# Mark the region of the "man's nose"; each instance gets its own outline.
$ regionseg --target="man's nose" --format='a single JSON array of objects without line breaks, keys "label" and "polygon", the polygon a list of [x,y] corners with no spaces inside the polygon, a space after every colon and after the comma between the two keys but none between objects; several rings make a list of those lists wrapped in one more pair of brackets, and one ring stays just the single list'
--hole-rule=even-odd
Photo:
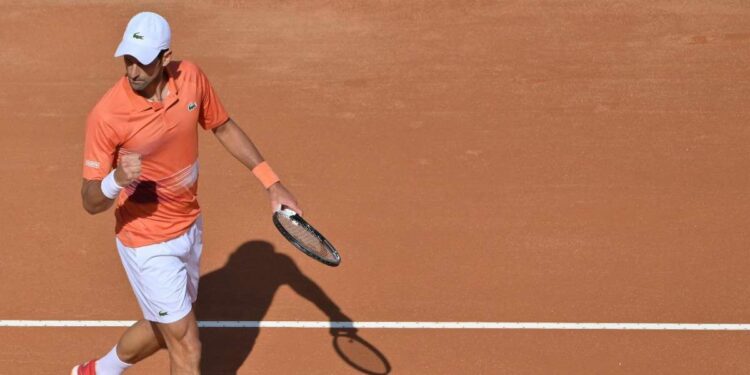
[{"label": "man's nose", "polygon": [[131,78],[137,78],[138,76],[138,72],[137,65],[135,64],[129,64],[128,66],[127,64],[126,71],[127,75]]}]

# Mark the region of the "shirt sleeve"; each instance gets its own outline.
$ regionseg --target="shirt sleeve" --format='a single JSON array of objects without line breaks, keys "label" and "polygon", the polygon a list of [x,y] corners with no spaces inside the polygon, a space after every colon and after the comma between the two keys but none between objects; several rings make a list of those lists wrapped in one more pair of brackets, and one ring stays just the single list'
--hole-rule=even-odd
[{"label": "shirt sleeve", "polygon": [[211,85],[207,77],[200,69],[198,72],[198,84],[201,91],[201,109],[199,115],[199,122],[204,129],[209,130],[224,124],[225,122],[229,120],[229,116],[215,91]]},{"label": "shirt sleeve", "polygon": [[113,166],[115,153],[117,148],[117,135],[112,128],[101,119],[96,113],[92,112],[87,119],[84,148],[83,178],[89,180],[102,180],[110,171]]}]

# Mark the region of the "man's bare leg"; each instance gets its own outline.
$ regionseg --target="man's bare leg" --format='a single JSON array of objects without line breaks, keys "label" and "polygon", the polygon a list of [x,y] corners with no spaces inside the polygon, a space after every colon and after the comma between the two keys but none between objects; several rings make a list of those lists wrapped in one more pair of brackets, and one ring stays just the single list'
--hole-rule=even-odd
[{"label": "man's bare leg", "polygon": [[166,344],[163,336],[156,323],[145,320],[140,320],[130,327],[129,327],[121,337],[117,345],[117,355],[124,363],[134,364],[148,357],[158,351],[159,349],[166,348]]},{"label": "man's bare leg", "polygon": [[201,373],[199,368],[201,352],[201,346],[197,321],[192,310],[187,316],[173,323],[166,324],[162,323],[157,323],[156,325],[161,333],[169,353],[171,370],[171,375],[197,375]]}]

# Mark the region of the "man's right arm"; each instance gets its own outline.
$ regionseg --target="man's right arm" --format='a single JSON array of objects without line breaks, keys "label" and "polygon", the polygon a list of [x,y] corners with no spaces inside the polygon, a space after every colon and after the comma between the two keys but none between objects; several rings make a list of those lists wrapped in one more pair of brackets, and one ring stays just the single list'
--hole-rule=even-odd
[{"label": "man's right arm", "polygon": [[105,196],[102,191],[101,186],[102,180],[91,180],[83,179],[81,192],[83,205],[84,208],[88,213],[93,215],[105,211],[111,207],[115,199],[110,199]]},{"label": "man's right arm", "polygon": [[[84,209],[90,214],[96,214],[105,211],[111,207],[117,195],[122,188],[129,185],[138,179],[141,173],[141,155],[134,153],[130,153],[121,157],[115,170],[105,178],[109,184],[107,190],[116,189],[109,194],[114,193],[112,199],[106,196],[102,188],[103,180],[91,180],[83,179],[81,192],[83,205]],[[116,186],[112,185],[113,182]]]}]

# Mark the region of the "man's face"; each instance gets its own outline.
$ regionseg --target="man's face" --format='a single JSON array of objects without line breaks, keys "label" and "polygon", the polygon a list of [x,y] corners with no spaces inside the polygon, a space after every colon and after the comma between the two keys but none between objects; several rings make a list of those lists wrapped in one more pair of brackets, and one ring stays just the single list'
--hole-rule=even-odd
[{"label": "man's face", "polygon": [[143,91],[153,83],[158,83],[162,76],[164,64],[168,63],[169,57],[171,51],[167,51],[163,56],[157,56],[154,61],[147,65],[142,65],[135,57],[125,54],[124,59],[128,81],[134,91]]}]

